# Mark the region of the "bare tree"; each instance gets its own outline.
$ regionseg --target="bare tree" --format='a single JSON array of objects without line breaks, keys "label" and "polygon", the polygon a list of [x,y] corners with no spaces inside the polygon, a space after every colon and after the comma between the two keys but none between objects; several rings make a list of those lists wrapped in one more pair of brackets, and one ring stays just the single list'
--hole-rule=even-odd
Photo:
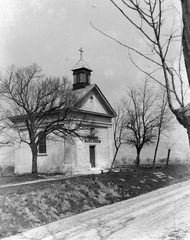
[{"label": "bare tree", "polygon": [[[95,29],[128,49],[130,58],[137,68],[159,83],[165,86],[167,92],[167,96],[169,107],[179,122],[187,131],[190,144],[190,103],[186,104],[185,101],[185,95],[184,80],[181,73],[182,63],[182,53],[184,56],[185,65],[189,84],[190,84],[190,7],[190,1],[181,0],[183,29],[179,26],[176,27],[175,16],[173,22],[170,26],[170,29],[165,25],[168,24],[167,18],[172,15],[171,11],[178,11],[173,7],[169,7],[166,5],[169,1],[161,0],[119,0],[121,1],[109,0],[119,11],[123,15],[124,19],[131,23],[138,31],[145,43],[145,48],[132,47],[120,41],[98,29],[92,25]],[[150,63],[150,70],[141,68],[132,58],[132,53],[136,54]],[[179,47],[179,60],[177,66],[175,65],[176,56],[172,56],[171,49],[171,45],[176,43],[177,40],[182,40],[182,47]],[[164,84],[162,83],[162,79],[164,79]]]},{"label": "bare tree", "polygon": [[165,146],[167,150],[167,158],[165,158],[165,165],[167,169],[168,167],[170,158],[170,154],[174,146],[177,142],[179,140],[180,136],[176,137],[178,138],[174,138],[168,137],[165,142]]},{"label": "bare tree", "polygon": [[110,169],[110,174],[115,162],[118,152],[122,144],[126,144],[127,142],[127,118],[125,106],[126,104],[126,100],[123,98],[122,98],[119,103],[116,104],[115,109],[114,109],[117,115],[113,120],[113,125],[114,141],[115,151]]},{"label": "bare tree", "polygon": [[10,132],[10,120],[6,117],[6,113],[3,110],[3,105],[0,105],[0,134],[0,146],[2,146],[13,145],[14,139],[13,135],[12,137],[12,132]]},{"label": "bare tree", "polygon": [[168,106],[167,98],[166,93],[167,92],[162,89],[161,90],[161,95],[160,93],[157,109],[158,120],[157,129],[157,134],[156,145],[154,153],[153,162],[153,169],[155,166],[156,158],[161,136],[166,134],[174,129],[173,126],[173,116]]},{"label": "bare tree", "polygon": [[2,146],[13,145],[13,140],[10,136],[8,132],[8,130],[4,124],[2,123],[0,126],[0,147]]},{"label": "bare tree", "polygon": [[127,105],[126,103],[127,127],[128,131],[127,138],[127,143],[135,147],[137,154],[136,159],[135,166],[138,167],[140,162],[140,155],[142,148],[146,145],[152,144],[155,142],[157,135],[157,130],[156,130],[158,122],[157,119],[157,114],[155,114],[155,108],[158,97],[152,90],[149,86],[147,80],[143,85],[137,88],[133,87],[129,88],[128,94],[129,100]]},{"label": "bare tree", "polygon": [[[1,78],[0,87],[0,94],[7,102],[7,107],[9,113],[10,119],[14,124],[14,128],[18,131],[21,141],[29,145],[32,153],[32,173],[37,175],[37,157],[39,145],[43,139],[54,134],[72,142],[75,136],[81,137],[79,131],[82,127],[83,121],[84,119],[82,113],[77,118],[77,97],[74,90],[72,91],[67,78],[47,77],[42,73],[42,69],[37,64],[33,64],[27,67],[19,68],[11,66],[7,71],[5,76]],[[20,131],[22,123],[24,124],[23,129],[27,129],[27,133],[24,131]]]}]

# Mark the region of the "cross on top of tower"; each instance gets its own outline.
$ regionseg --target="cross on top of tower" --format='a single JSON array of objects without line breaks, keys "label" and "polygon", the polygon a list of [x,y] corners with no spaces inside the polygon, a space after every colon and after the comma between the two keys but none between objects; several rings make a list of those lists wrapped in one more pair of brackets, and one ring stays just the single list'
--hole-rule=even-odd
[{"label": "cross on top of tower", "polygon": [[82,46],[79,50],[80,55],[80,59],[78,61],[72,69],[72,71],[73,71],[84,68],[89,71],[91,71],[89,72],[93,71],[84,60],[82,56],[82,53],[85,51],[82,50]]},{"label": "cross on top of tower", "polygon": [[82,53],[85,51],[82,50],[82,46],[79,50],[80,54],[80,58],[82,59]]}]

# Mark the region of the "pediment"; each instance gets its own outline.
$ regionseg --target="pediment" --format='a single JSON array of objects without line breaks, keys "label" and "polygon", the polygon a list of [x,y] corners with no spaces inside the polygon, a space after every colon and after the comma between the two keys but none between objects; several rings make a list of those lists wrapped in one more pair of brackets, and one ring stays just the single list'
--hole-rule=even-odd
[{"label": "pediment", "polygon": [[111,118],[116,116],[116,114],[115,112],[103,94],[96,84],[91,84],[93,85],[89,85],[84,88],[79,89],[75,90],[76,94],[78,97],[78,104],[79,108],[86,111],[91,111],[89,112],[104,114],[109,115]]},{"label": "pediment", "polygon": [[100,101],[94,92],[91,92],[84,101],[83,105],[82,105],[81,109],[88,111],[96,112],[97,113],[108,114],[108,113],[105,108],[104,103]]}]

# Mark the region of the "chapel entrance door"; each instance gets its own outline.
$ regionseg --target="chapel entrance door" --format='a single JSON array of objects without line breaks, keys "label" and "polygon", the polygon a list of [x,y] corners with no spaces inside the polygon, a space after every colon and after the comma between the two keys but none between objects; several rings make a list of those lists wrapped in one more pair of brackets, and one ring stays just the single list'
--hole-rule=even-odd
[{"label": "chapel entrance door", "polygon": [[94,168],[95,168],[95,146],[88,146],[90,147],[89,151],[90,149],[90,159],[91,167]]}]

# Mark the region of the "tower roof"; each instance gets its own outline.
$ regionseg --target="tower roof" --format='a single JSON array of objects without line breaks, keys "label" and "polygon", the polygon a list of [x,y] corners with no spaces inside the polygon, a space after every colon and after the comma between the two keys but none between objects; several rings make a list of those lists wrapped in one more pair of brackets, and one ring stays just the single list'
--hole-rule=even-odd
[{"label": "tower roof", "polygon": [[79,69],[84,68],[90,71],[92,71],[92,70],[84,60],[82,57],[82,53],[85,51],[82,50],[82,46],[79,50],[80,54],[80,59],[79,60],[72,69],[72,71]]},{"label": "tower roof", "polygon": [[87,69],[91,71],[92,71],[92,70],[84,60],[81,56],[81,58],[79,60],[72,69],[72,71],[75,70],[83,68]]}]

